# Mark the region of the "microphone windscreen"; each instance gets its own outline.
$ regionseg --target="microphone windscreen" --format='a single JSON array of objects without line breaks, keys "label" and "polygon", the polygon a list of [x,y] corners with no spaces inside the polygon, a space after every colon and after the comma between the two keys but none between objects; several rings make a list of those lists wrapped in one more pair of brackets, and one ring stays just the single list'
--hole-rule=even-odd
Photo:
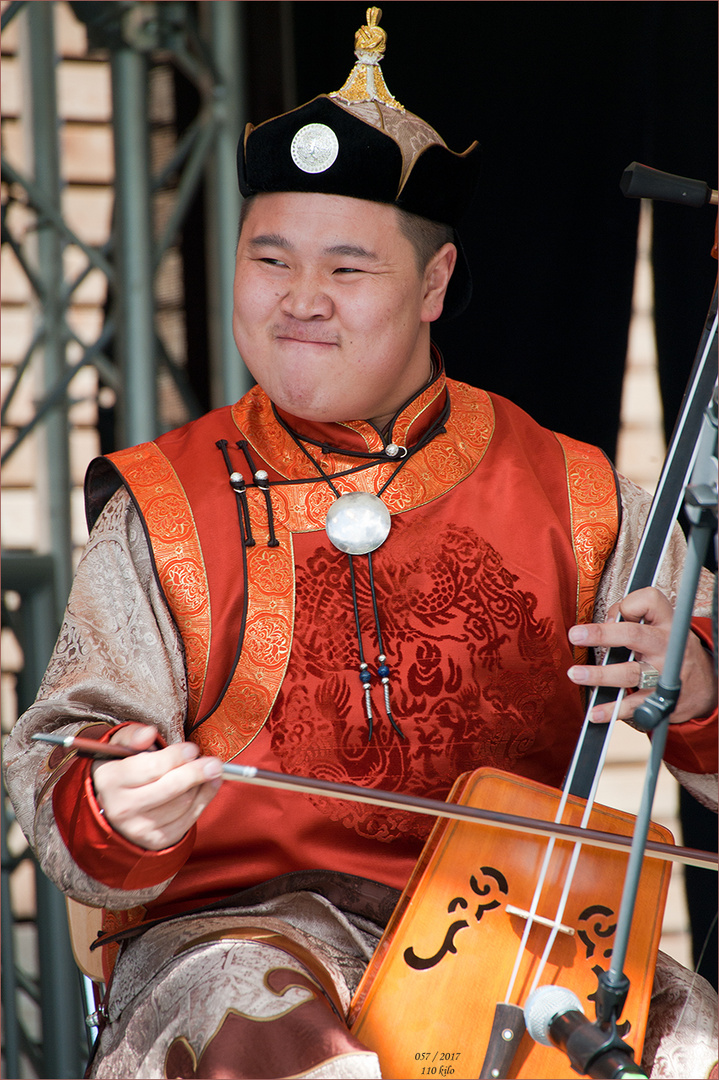
[{"label": "microphone windscreen", "polygon": [[549,1035],[549,1030],[552,1022],[556,1016],[572,1011],[584,1012],[581,1002],[575,993],[569,989],[558,986],[545,985],[537,988],[529,996],[524,1007],[524,1013],[527,1030],[530,1035],[535,1041],[548,1046],[554,1045]]}]

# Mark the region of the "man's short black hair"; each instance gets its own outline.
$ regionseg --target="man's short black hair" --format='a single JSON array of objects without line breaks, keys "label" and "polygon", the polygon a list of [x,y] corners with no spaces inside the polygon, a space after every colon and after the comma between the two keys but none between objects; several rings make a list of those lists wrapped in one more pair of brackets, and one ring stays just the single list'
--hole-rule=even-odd
[{"label": "man's short black hair", "polygon": [[454,230],[451,226],[436,222],[404,210],[395,206],[399,219],[400,231],[411,243],[414,249],[419,273],[423,273],[433,255],[446,243],[456,243]]}]

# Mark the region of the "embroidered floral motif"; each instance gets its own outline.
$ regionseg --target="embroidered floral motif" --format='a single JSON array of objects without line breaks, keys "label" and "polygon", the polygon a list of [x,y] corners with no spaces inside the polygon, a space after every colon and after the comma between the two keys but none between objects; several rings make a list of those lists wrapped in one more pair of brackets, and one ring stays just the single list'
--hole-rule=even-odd
[{"label": "embroidered floral motif", "polygon": [[[590,621],[601,574],[614,545],[618,529],[617,493],[613,473],[601,451],[563,435],[556,435],[565,455],[574,545],[578,572],[577,597],[577,622]],[[586,653],[578,649],[575,654],[576,662],[583,662]]]},{"label": "embroidered floral motif", "polygon": [[194,717],[201,695],[209,657],[210,637],[210,600],[202,552],[192,516],[183,488],[172,465],[155,443],[146,443],[110,456],[123,475],[140,506],[152,539],[153,552],[163,588],[183,639],[187,660],[189,704],[189,714]]},{"label": "embroidered floral motif", "polygon": [[[353,662],[357,649],[347,561],[340,553],[320,545],[298,573],[295,642],[287,673],[270,720],[272,747],[284,771],[444,798],[459,773],[474,768],[477,761],[521,773],[523,757],[531,752],[547,700],[557,693],[562,666],[560,640],[549,618],[537,618],[537,596],[520,588],[497,552],[471,528],[437,523],[425,518],[411,524],[400,518],[394,524],[396,546],[381,548],[374,556],[377,600],[382,613],[387,652],[400,675],[393,687],[393,702],[408,740],[400,742],[387,724],[378,723],[369,746]],[[389,842],[401,836],[425,837],[432,824],[418,816],[314,797],[313,804],[329,817],[364,836]],[[375,641],[367,570],[359,561],[356,568],[358,601],[365,643]]]}]

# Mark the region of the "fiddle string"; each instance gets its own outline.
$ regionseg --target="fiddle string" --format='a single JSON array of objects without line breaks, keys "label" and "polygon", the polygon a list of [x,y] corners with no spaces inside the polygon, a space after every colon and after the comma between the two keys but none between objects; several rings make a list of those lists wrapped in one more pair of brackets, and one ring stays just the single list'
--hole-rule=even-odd
[{"label": "fiddle string", "polygon": [[[556,824],[562,821],[574,777],[579,764],[587,735],[591,725],[590,716],[598,695],[599,687],[595,686],[591,694],[587,707],[583,724],[567,774],[554,820]],[[619,709],[626,692],[624,688],[618,688],[615,702],[607,733],[598,762],[593,781],[586,803],[585,819],[588,818],[593,808],[599,783],[606,759],[610,739],[618,714]],[[608,666],[610,650],[605,649],[600,666]],[[623,621],[619,613],[614,622]],[[632,651],[629,655],[630,662],[635,657]],[[583,818],[582,826],[586,825]]]},{"label": "fiddle string", "polygon": [[[719,913],[715,913],[707,931],[704,939],[700,953],[696,962],[696,970],[693,974],[695,978],[698,974],[698,969],[700,968],[707,950],[713,932],[719,919]],[[694,977],[692,981],[696,981]]]},{"label": "fiddle string", "polygon": [[695,965],[695,970],[691,973],[691,977],[689,985],[682,1008],[675,1022],[673,1030],[670,1034],[675,1034],[680,1028],[686,1011],[689,1006],[698,979],[702,977],[699,972],[705,954],[714,929],[718,921],[719,915],[715,913],[705,936],[701,951]]},{"label": "fiddle string", "polygon": [[[536,989],[558,932],[560,922],[563,917],[572,878],[574,874],[581,844],[581,840],[575,847],[571,862],[571,866],[558,907],[558,912],[556,916],[531,989]],[[594,803],[600,776],[613,729],[625,691],[618,691],[607,737],[603,741],[601,757],[595,773],[593,785],[580,828],[587,828],[589,811]],[[631,924],[632,912],[629,913],[629,925],[627,925],[625,913],[626,899],[623,893],[620,909],[615,948],[619,952],[613,957],[611,971],[614,972],[616,966],[620,973],[626,949],[626,940]],[[585,717],[585,728],[588,728],[589,715],[596,695],[596,690]],[[625,895],[630,879],[625,877]],[[633,651],[629,656],[630,663],[636,656]],[[604,654],[603,663],[607,662],[608,652]],[[545,867],[549,860],[545,858]],[[622,617],[618,615],[617,622]],[[631,861],[627,873],[631,867]]]},{"label": "fiddle string", "polygon": [[[599,687],[595,686],[593,690],[586,710],[584,722],[566,778],[555,822],[561,820],[575,774],[579,764],[584,745],[590,725],[590,715],[598,697]],[[625,688],[618,688],[615,704],[602,750],[595,773],[594,779],[587,802],[593,804],[596,798],[596,792],[606,758],[608,746],[621,703],[626,693]],[[611,650],[606,649],[600,666],[607,666]],[[619,613],[614,622],[622,622],[622,617]],[[634,652],[630,652],[629,661],[634,660]]]},{"label": "fiddle string", "polygon": [[[531,930],[544,887],[556,841],[553,837],[548,842],[521,938],[505,997],[505,1003],[510,1003],[529,934]],[[556,938],[568,899],[582,845],[578,840],[574,846],[562,893],[545,948],[539,962],[531,990],[536,988],[543,973]],[[554,819],[555,824],[562,822],[571,787],[571,783],[577,767],[590,722],[590,716],[599,688],[595,688],[588,704],[582,729],[568,773]],[[586,828],[595,802],[598,787],[608,750],[610,738],[606,737],[590,791],[579,827]],[[609,724],[608,737],[613,730],[625,693],[624,689],[619,689]],[[606,665],[609,654],[607,649],[601,664]]]},{"label": "fiddle string", "polygon": [[[541,958],[530,991],[536,989],[545,967],[558,932],[558,925],[562,920],[581,849],[581,840],[575,845],[553,926]],[[579,828],[587,828],[595,802],[598,788],[619,710],[626,693],[625,688],[618,688],[614,706],[590,791]],[[573,776],[590,723],[589,717],[595,702],[599,688],[595,687],[588,706],[582,731],[568,775],[555,819],[555,823],[561,821],[568,796]],[[538,902],[551,855],[548,850],[543,866],[542,881],[535,894],[535,898]],[[606,666],[611,651],[606,649],[601,664]],[[629,662],[633,661],[635,656],[633,650],[629,655]],[[615,622],[621,621],[621,614],[617,614]]]},{"label": "fiddle string", "polygon": [[[576,841],[553,923],[546,945],[537,967],[531,990],[536,988],[547,964],[551,950],[554,944],[569,896],[582,846],[581,841]],[[526,944],[544,887],[556,841],[554,837],[548,843],[524,930],[507,991],[506,1002],[510,1001]],[[587,799],[579,828],[586,828],[596,799],[596,795],[610,740],[606,739],[590,793]],[[555,823],[561,823],[569,794],[571,780],[572,768],[565,785],[555,817]],[[609,726],[611,734],[625,693],[622,689],[617,696]],[[589,724],[589,716],[596,694],[595,690],[588,709],[578,746],[579,750]],[[578,755],[575,751],[575,761]]]}]

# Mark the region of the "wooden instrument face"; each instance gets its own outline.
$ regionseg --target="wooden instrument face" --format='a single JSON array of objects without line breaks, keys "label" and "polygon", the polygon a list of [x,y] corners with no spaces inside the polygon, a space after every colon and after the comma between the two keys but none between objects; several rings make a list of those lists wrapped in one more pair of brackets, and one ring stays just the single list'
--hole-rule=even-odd
[{"label": "wooden instrument face", "polygon": [[[364,1044],[378,1053],[384,1078],[480,1077],[497,1003],[504,1002],[527,918],[506,908],[529,912],[548,839],[499,831],[485,824],[442,820],[436,826],[354,998],[350,1012],[351,1031]],[[575,991],[589,1020],[595,1018],[596,968],[608,969],[628,855],[583,846],[559,930],[539,985],[555,984]],[[624,1036],[640,1058],[670,870],[666,862],[645,860],[625,966],[631,987],[621,1019],[631,1021],[631,1030]],[[552,821],[560,795],[555,790],[495,770],[483,769],[460,778],[450,796],[451,801]],[[525,1033],[507,1076],[555,1080],[576,1077],[564,1052],[536,1043]],[[544,923],[532,923],[509,1003],[524,1006],[551,930]],[[535,914],[553,922],[575,843],[556,840],[548,877]],[[634,820],[629,814],[595,806],[588,827],[631,836]],[[571,799],[563,820],[579,826],[584,806],[582,800]],[[671,842],[669,831],[652,825],[651,838]]]}]

